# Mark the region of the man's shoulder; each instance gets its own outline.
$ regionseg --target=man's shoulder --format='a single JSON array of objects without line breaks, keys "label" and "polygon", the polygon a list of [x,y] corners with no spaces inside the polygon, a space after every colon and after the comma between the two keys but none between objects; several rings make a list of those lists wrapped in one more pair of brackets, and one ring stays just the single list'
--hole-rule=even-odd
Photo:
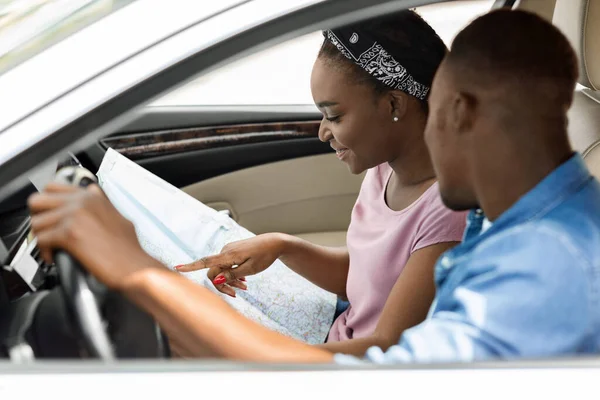
[{"label": "man's shoulder", "polygon": [[[490,236],[478,244],[473,250],[471,260],[487,263],[506,272],[519,270],[523,272],[527,270],[531,273],[549,275],[550,270],[567,274],[577,273],[574,267],[578,266],[580,272],[587,276],[593,274],[594,262],[600,255],[600,241],[595,246],[591,244],[589,239],[567,221],[551,218],[542,218],[508,228]],[[600,239],[600,229],[588,224],[587,229],[588,233],[594,231]]]}]

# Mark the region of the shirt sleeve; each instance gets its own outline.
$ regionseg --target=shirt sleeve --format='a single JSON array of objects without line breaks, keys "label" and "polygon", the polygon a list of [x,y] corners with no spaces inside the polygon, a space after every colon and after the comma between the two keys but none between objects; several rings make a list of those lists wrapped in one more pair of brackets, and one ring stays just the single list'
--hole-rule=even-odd
[{"label": "shirt sleeve", "polygon": [[337,354],[335,361],[342,364],[369,362],[383,364],[418,362],[466,362],[497,358],[536,357],[571,354],[582,348],[582,343],[590,331],[590,316],[594,311],[593,296],[586,277],[593,273],[591,264],[560,234],[539,231],[523,230],[519,234],[502,237],[475,254],[470,264],[457,265],[453,268],[466,268],[461,279],[452,291],[442,287],[437,292],[449,292],[436,297],[432,314],[424,323],[405,331],[398,345],[393,346],[385,352],[375,347],[368,350],[364,360]]},{"label": "shirt sleeve", "polygon": [[461,242],[466,224],[466,220],[467,212],[456,212],[449,209],[442,202],[438,188],[434,192],[429,206],[426,211],[426,214],[422,219],[413,244],[411,249],[411,253],[423,248],[439,243],[452,242]]}]

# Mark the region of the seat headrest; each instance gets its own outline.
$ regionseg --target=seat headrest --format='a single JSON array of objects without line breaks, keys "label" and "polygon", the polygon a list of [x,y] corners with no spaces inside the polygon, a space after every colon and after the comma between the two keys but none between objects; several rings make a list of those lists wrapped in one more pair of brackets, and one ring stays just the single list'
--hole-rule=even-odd
[{"label": "seat headrest", "polygon": [[600,142],[598,142],[584,154],[584,159],[587,166],[592,176],[597,177],[595,178],[600,179]]},{"label": "seat headrest", "polygon": [[600,1],[594,0],[557,0],[554,11],[553,23],[567,36],[575,50],[579,59],[579,83],[584,86],[591,89],[596,90],[600,89]]}]

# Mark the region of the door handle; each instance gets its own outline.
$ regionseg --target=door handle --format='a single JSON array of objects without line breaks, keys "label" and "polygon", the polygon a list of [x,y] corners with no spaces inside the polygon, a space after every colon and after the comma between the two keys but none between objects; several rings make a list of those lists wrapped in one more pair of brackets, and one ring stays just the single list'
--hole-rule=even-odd
[{"label": "door handle", "polygon": [[220,210],[217,212],[224,214],[233,219],[233,216],[231,210],[227,209],[223,209],[225,210]]}]

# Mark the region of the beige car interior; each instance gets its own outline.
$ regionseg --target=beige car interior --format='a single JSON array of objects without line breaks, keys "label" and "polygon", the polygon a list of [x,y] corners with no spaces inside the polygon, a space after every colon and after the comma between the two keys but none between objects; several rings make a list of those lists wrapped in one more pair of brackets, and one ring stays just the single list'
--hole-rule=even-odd
[{"label": "beige car interior", "polygon": [[[238,223],[255,233],[282,232],[293,234],[323,245],[345,246],[345,236],[350,220],[351,211],[359,191],[363,176],[352,176],[344,164],[337,160],[333,153],[284,161],[238,171],[188,186],[184,190],[199,200],[219,210],[228,210]],[[578,54],[580,69],[579,87],[576,91],[573,105],[569,112],[569,134],[573,147],[582,154],[589,168],[596,177],[600,176],[600,87],[600,0],[520,0],[515,7],[533,12],[549,20],[562,30],[572,43]]]},{"label": "beige car interior", "polygon": [[217,210],[227,210],[238,223],[256,234],[271,232],[281,232],[293,234],[319,244],[331,246],[344,246],[346,233],[350,220],[350,216],[364,175],[356,176],[351,174],[344,163],[340,162],[334,154],[324,154],[273,163],[241,170],[197,183],[182,189],[187,193]]},{"label": "beige car interior", "polygon": [[552,15],[552,21],[568,38],[576,51],[579,61],[579,85],[575,93],[573,105],[569,111],[569,136],[574,149],[582,154],[593,176],[600,177],[600,91],[600,27],[600,1],[594,0],[522,0],[517,7],[529,10],[549,19]]}]

